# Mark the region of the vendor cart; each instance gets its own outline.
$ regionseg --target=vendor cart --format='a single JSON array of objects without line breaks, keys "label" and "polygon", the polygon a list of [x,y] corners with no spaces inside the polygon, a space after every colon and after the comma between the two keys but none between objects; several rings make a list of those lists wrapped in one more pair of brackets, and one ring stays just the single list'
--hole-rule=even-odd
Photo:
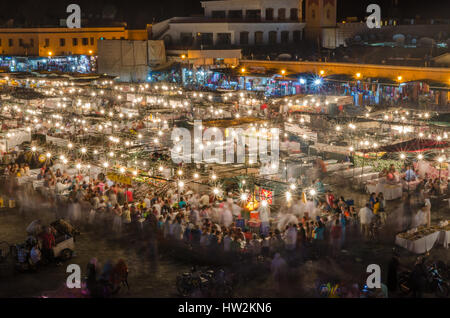
[{"label": "vendor cart", "polygon": [[56,238],[56,245],[53,249],[54,256],[64,261],[68,260],[72,257],[75,246],[74,238],[68,235],[64,234],[63,235],[63,236]]}]

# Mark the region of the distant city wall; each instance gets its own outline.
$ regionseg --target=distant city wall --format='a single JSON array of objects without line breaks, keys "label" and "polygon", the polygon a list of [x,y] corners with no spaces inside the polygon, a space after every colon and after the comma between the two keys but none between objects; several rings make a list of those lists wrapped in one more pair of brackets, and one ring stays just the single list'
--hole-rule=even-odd
[{"label": "distant city wall", "polygon": [[286,70],[288,74],[293,73],[312,72],[318,74],[321,70],[325,71],[324,75],[337,74],[343,74],[354,75],[357,73],[361,73],[362,78],[367,77],[382,77],[396,80],[398,76],[402,76],[402,82],[428,79],[433,81],[447,83],[450,85],[450,68],[436,68],[414,67],[363,64],[341,63],[309,62],[283,61],[242,60],[240,60],[241,65],[247,67],[263,67],[267,69],[273,69]]}]

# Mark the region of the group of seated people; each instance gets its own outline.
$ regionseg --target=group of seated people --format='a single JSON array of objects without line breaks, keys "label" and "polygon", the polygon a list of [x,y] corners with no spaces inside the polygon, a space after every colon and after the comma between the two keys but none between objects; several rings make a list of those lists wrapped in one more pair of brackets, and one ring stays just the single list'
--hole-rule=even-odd
[{"label": "group of seated people", "polygon": [[444,190],[442,190],[447,188],[448,182],[445,178],[435,178],[429,177],[427,173],[426,172],[424,177],[420,182],[416,189],[417,192],[423,191],[423,193],[435,196],[442,195]]},{"label": "group of seated people", "polygon": [[418,179],[419,179],[419,175],[417,171],[415,170],[413,165],[403,165],[400,171],[398,172],[395,167],[392,163],[389,168],[390,169],[385,168],[380,172],[379,177],[382,178],[382,177],[386,178],[387,183],[392,183],[390,184],[399,183],[401,179],[402,179],[408,182],[414,181]]},{"label": "group of seated people", "polygon": [[25,176],[29,175],[30,168],[28,164],[24,163],[19,163],[21,164],[16,163],[14,164],[9,164],[4,170],[4,175],[22,177],[20,176]]}]

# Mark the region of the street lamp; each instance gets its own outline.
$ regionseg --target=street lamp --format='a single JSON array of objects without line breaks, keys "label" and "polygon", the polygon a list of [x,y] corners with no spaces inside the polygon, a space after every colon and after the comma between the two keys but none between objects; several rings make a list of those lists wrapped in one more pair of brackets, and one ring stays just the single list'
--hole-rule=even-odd
[{"label": "street lamp", "polygon": [[245,74],[246,70],[243,66],[243,68],[240,69],[242,70],[240,70],[242,74],[244,82],[244,90],[246,90],[246,83]]}]

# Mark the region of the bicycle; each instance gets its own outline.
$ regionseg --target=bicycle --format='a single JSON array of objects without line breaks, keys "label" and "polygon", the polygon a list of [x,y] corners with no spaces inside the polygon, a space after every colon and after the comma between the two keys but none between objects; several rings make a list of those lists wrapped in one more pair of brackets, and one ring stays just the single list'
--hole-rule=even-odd
[{"label": "bicycle", "polygon": [[378,242],[379,238],[379,234],[381,226],[381,220],[379,216],[377,215],[375,215],[375,219],[370,225],[369,232],[369,236],[370,240],[375,241],[373,242]]},{"label": "bicycle", "polygon": [[5,241],[1,241],[0,244],[0,263],[6,262],[8,258],[12,255],[12,248],[13,248],[9,243]]}]

